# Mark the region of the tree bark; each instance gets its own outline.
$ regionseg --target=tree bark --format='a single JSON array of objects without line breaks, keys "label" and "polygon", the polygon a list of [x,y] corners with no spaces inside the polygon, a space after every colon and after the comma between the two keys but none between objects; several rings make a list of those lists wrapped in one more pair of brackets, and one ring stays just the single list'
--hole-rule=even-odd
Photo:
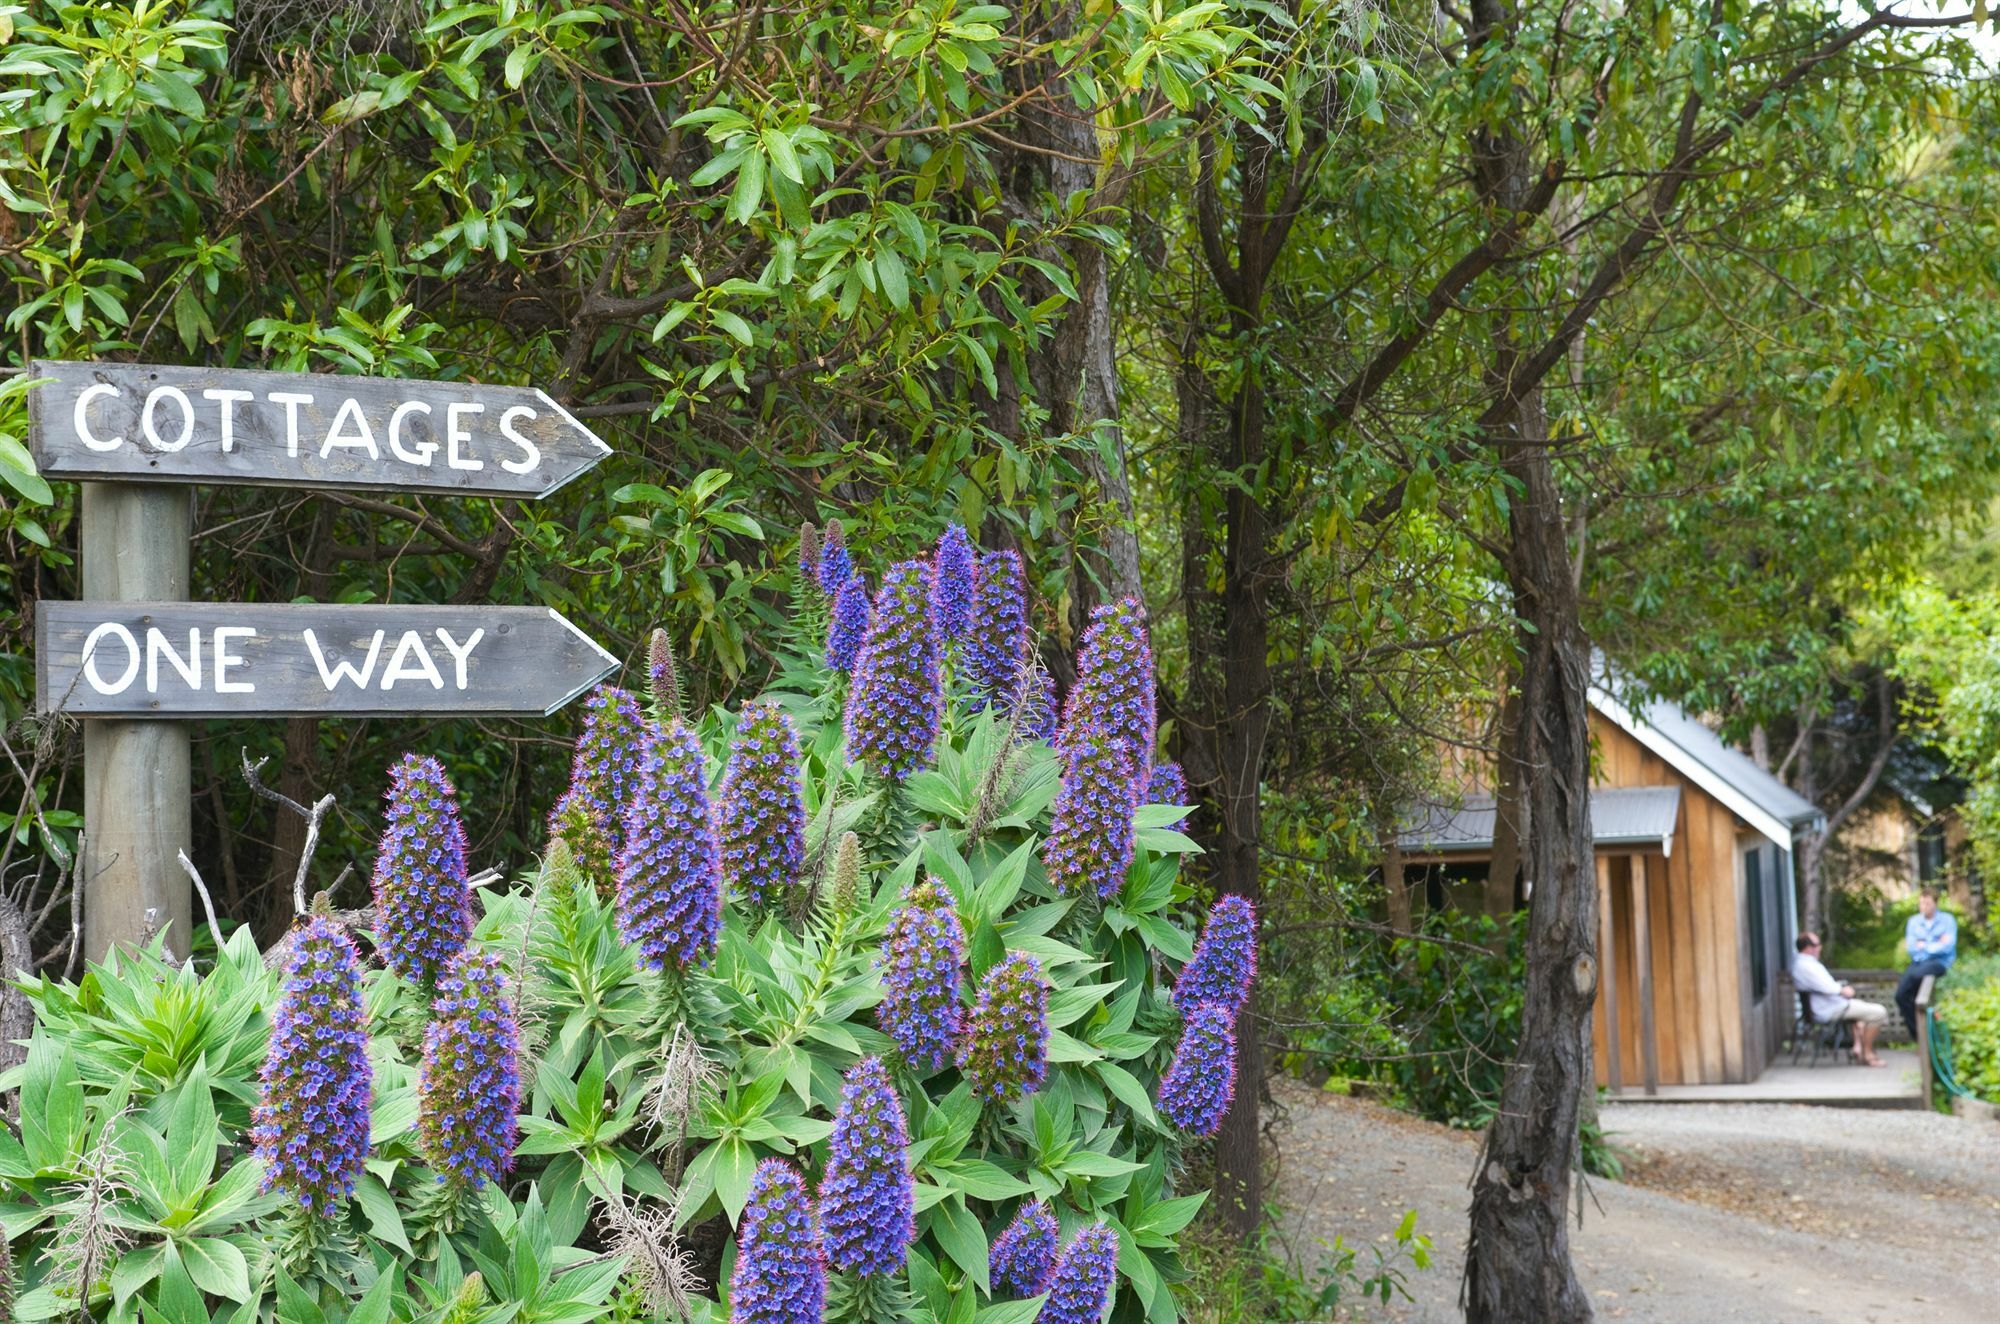
[{"label": "tree bark", "polygon": [[1597,902],[1589,816],[1588,657],[1565,542],[1560,496],[1545,445],[1512,446],[1502,462],[1523,487],[1511,506],[1507,574],[1521,620],[1521,723],[1514,742],[1525,777],[1529,833],[1523,855],[1523,873],[1531,888],[1526,981],[1519,1050],[1507,1071],[1498,1113],[1488,1133],[1474,1186],[1462,1297],[1468,1324],[1571,1324],[1592,1319],[1591,1306],[1570,1262],[1567,1215],[1583,1097],[1592,1088],[1591,1015],[1597,988]]},{"label": "tree bark", "polygon": [[1860,780],[1817,831],[1806,835],[1799,845],[1799,869],[1804,898],[1804,926],[1807,931],[1821,932],[1826,914],[1826,888],[1822,870],[1825,854],[1840,830],[1877,788],[1896,741],[1896,685],[1888,676],[1877,679],[1877,747]]},{"label": "tree bark", "polygon": [[1389,925],[1396,934],[1407,937],[1413,932],[1412,899],[1406,879],[1403,853],[1394,818],[1390,816],[1382,833],[1383,881]]},{"label": "tree bark", "polygon": [[[267,946],[286,933],[295,917],[292,912],[293,883],[305,843],[306,819],[279,807],[263,892],[266,904],[258,937]],[[283,725],[283,748],[276,789],[300,805],[316,801],[322,776],[318,747],[319,718],[307,716],[286,719]],[[307,599],[318,600],[332,584],[333,506],[322,499],[316,505],[307,536],[300,590]]]},{"label": "tree bark", "polygon": [[[1485,914],[1503,922],[1515,912],[1521,846],[1530,829],[1524,781],[1515,743],[1521,720],[1520,689],[1510,676],[1502,706],[1497,740],[1494,843],[1484,894]],[[1503,950],[1506,936],[1504,928],[1494,941]]]}]

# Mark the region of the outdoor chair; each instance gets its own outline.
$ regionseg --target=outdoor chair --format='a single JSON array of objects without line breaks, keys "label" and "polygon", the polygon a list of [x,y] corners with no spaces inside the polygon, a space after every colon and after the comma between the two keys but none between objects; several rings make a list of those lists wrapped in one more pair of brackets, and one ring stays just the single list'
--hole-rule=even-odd
[{"label": "outdoor chair", "polygon": [[1809,994],[1800,990],[1797,994],[1797,1012],[1791,1033],[1792,1047],[1792,1064],[1797,1065],[1801,1054],[1809,1041],[1813,1054],[1809,1064],[1816,1067],[1823,1050],[1837,1059],[1845,1047],[1846,1022],[1842,1020],[1820,1021],[1813,1016]]}]

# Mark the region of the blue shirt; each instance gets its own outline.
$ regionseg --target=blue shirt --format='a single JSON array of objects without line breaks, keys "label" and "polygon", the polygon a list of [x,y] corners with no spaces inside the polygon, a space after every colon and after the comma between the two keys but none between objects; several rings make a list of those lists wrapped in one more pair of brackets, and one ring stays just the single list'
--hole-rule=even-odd
[{"label": "blue shirt", "polygon": [[1957,923],[1952,915],[1940,909],[1927,920],[1921,911],[1911,916],[1906,927],[1906,944],[1911,962],[1934,960],[1939,962],[1948,970],[1956,957]]}]

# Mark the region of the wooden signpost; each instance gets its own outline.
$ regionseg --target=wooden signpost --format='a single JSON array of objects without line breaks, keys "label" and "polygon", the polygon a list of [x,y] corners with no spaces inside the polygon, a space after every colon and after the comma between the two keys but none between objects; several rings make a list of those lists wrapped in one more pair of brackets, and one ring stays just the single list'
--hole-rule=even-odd
[{"label": "wooden signpost", "polygon": [[546,715],[612,671],[617,661],[557,613],[543,608],[187,603],[194,484],[216,484],[544,498],[611,453],[603,441],[542,391],[513,387],[152,365],[36,361],[30,371],[43,381],[29,396],[31,445],[45,477],[81,480],[82,602],[42,602],[37,615],[37,709],[85,717],[85,838],[77,884],[85,889],[85,956],[99,960],[112,947],[168,926],[175,949],[184,952],[192,901],[176,856],[191,847],[188,719],[223,716]]}]

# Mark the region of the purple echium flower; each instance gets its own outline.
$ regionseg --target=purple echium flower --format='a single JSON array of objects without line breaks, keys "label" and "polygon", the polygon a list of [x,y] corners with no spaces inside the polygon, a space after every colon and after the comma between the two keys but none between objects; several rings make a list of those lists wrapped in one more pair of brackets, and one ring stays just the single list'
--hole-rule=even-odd
[{"label": "purple echium flower", "polygon": [[1039,961],[1030,954],[1013,952],[988,972],[966,1023],[966,1036],[959,1055],[959,1065],[976,1098],[1003,1103],[1037,1090],[1045,1079],[1048,1034],[1047,993]]},{"label": "purple echium flower", "polygon": [[805,811],[799,777],[800,749],[792,720],[773,704],[754,702],[743,706],[731,745],[728,769],[719,790],[716,829],[724,872],[740,896],[753,905],[776,899],[797,881],[805,856]]},{"label": "purple echium flower", "polygon": [[969,633],[972,625],[977,561],[975,551],[963,526],[953,522],[942,534],[935,548],[931,592],[939,633],[946,642],[961,638]]},{"label": "purple echium flower", "polygon": [[1028,647],[1024,582],[1020,556],[1010,549],[985,552],[980,558],[975,578],[971,629],[965,652],[974,712],[990,704],[1005,711],[1013,708]]},{"label": "purple echium flower", "polygon": [[825,650],[826,665],[831,669],[851,673],[868,630],[872,614],[867,582],[857,573],[840,586],[833,599]]},{"label": "purple echium flower", "polygon": [[1113,1290],[1119,1246],[1117,1237],[1107,1224],[1100,1222],[1079,1233],[1060,1258],[1048,1287],[1049,1297],[1038,1314],[1036,1324],[1099,1324]]},{"label": "purple echium flower", "polygon": [[1156,733],[1155,681],[1144,606],[1135,599],[1129,598],[1094,608],[1079,654],[1077,681],[1068,698],[1058,739],[1058,752],[1067,752],[1073,735],[1090,729],[1104,730],[1129,742],[1138,756],[1141,775],[1149,775]]},{"label": "purple echium flower", "polygon": [[699,742],[678,718],[664,730],[656,729],[646,738],[639,783],[626,811],[626,844],[620,867],[615,913],[620,934],[639,949],[638,964],[659,971],[670,961],[681,971],[702,964],[713,951],[720,928],[721,896],[720,860],[706,791],[704,755]]},{"label": "purple echium flower", "polygon": [[863,1058],[847,1074],[829,1143],[829,1156],[819,1188],[827,1260],[833,1267],[865,1275],[893,1275],[903,1270],[914,1231],[914,1183],[907,1164],[908,1133],[903,1107],[888,1073],[878,1058]]},{"label": "purple echium flower", "polygon": [[825,1310],[826,1267],[812,1205],[798,1171],[781,1159],[765,1159],[756,1166],[738,1229],[737,1257],[731,1281],[731,1324],[821,1324]]},{"label": "purple echium flower", "polygon": [[386,964],[398,974],[426,989],[432,986],[451,957],[463,947],[474,925],[468,876],[467,845],[454,790],[441,764],[435,758],[408,754],[390,769],[385,829],[378,847],[372,881],[379,945]]},{"label": "purple echium flower", "polygon": [[1216,1003],[1198,1003],[1185,1013],[1182,1037],[1157,1093],[1160,1112],[1181,1131],[1191,1136],[1204,1137],[1216,1134],[1233,1098],[1236,1079],[1236,1057],[1235,1012]]},{"label": "purple echium flower", "polygon": [[1146,797],[1148,803],[1178,806],[1188,804],[1184,770],[1178,762],[1164,762],[1153,766]]},{"label": "purple echium flower", "polygon": [[1013,1220],[991,1245],[989,1267],[994,1294],[1006,1293],[1016,1297],[1032,1297],[1048,1290],[1059,1248],[1060,1228],[1055,1217],[1041,1201],[1035,1201],[1022,1206]]},{"label": "purple echium flower", "polygon": [[1050,831],[1041,851],[1050,884],[1059,894],[1078,895],[1091,887],[1101,899],[1115,896],[1121,889],[1134,852],[1134,812],[1139,802],[1137,762],[1130,744],[1109,731],[1069,731],[1062,778],[1053,808]]},{"label": "purple echium flower", "polygon": [[500,958],[468,947],[456,956],[438,982],[432,1020],[425,1030],[420,1088],[422,1141],[425,1155],[441,1177],[476,1189],[504,1175],[512,1165],[520,1098],[517,1058],[518,1032],[514,1011],[507,997]]},{"label": "purple echium flower", "polygon": [[831,596],[855,574],[852,559],[844,544],[844,532],[838,519],[829,521],[824,530],[817,570],[819,587]]},{"label": "purple echium flower", "polygon": [[645,724],[637,697],[614,686],[599,686],[584,702],[585,717],[573,757],[570,786],[551,815],[550,834],[568,841],[582,871],[593,879],[609,881],[623,847],[623,812],[637,781]]},{"label": "purple echium flower", "polygon": [[905,561],[890,567],[876,600],[874,616],[857,659],[844,719],[849,757],[899,782],[931,766],[944,711],[939,659],[941,648],[929,590],[930,568],[924,561]]},{"label": "purple echium flower", "polygon": [[1196,1004],[1211,1003],[1225,1007],[1233,1017],[1244,1005],[1257,972],[1257,913],[1250,899],[1232,894],[1216,899],[1190,960],[1183,967],[1173,989],[1173,1002],[1185,1013]]},{"label": "purple echium flower", "polygon": [[905,1062],[920,1075],[940,1070],[953,1060],[961,1030],[963,1014],[958,995],[959,970],[965,958],[966,938],[950,894],[929,881],[913,887],[890,917],[879,964],[885,994],[876,1011],[878,1026],[896,1042]]},{"label": "purple echium flower", "polygon": [[1051,741],[1055,738],[1059,708],[1054,677],[1047,671],[1037,666],[1028,683],[1028,688],[1018,711],[1018,730],[1028,739]]},{"label": "purple echium flower", "polygon": [[368,1152],[372,1076],[367,1054],[367,1020],[361,996],[357,952],[346,932],[329,918],[315,915],[304,919],[293,941],[282,991],[273,1013],[271,1039],[261,1076],[262,1097],[254,1112],[251,1137],[265,1166],[263,1189],[283,1188],[309,1213],[331,1218],[351,1194]]}]

